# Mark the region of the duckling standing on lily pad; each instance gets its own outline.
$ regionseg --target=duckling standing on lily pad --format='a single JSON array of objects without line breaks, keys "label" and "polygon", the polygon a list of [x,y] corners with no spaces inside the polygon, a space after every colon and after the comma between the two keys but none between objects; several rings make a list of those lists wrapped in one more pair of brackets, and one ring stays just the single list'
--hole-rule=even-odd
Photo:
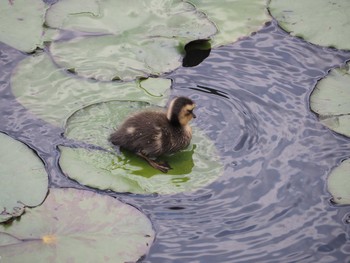
[{"label": "duckling standing on lily pad", "polygon": [[184,149],[189,145],[192,137],[192,130],[188,123],[197,116],[193,112],[196,105],[192,100],[186,97],[175,97],[170,103],[167,112],[157,111],[146,111],[140,112],[130,117],[120,126],[118,130],[111,134],[109,139],[111,143],[125,149],[135,153],[144,159],[153,167],[165,173],[172,168],[166,163],[162,163],[155,160],[158,156],[174,153]]}]

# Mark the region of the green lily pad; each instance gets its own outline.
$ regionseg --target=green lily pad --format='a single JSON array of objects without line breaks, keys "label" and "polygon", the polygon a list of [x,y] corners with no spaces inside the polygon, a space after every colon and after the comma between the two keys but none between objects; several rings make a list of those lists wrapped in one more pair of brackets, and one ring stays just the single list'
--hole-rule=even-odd
[{"label": "green lily pad", "polygon": [[248,35],[261,29],[264,24],[265,23],[271,20],[271,18],[268,14],[267,9],[267,0],[219,0],[221,1],[213,0],[190,0],[188,1],[195,5],[197,9],[207,14],[208,18],[215,23],[218,29],[218,33],[213,37],[212,46],[215,47],[231,43],[236,41],[240,38]]},{"label": "green lily pad", "polygon": [[[70,115],[83,107],[91,104],[114,99],[125,100],[134,99],[149,102],[156,105],[164,106],[166,99],[165,95],[170,87],[171,83],[159,80],[158,92],[157,96],[153,96],[143,88],[140,88],[138,84],[134,82],[127,83],[109,82],[98,82],[74,77],[62,69],[58,69],[52,62],[47,54],[41,52],[40,54],[26,58],[18,64],[11,77],[11,84],[13,93],[19,102],[40,118],[56,126],[62,126]],[[163,93],[163,97],[158,95]]]},{"label": "green lily pad", "polygon": [[32,0],[29,5],[27,0],[5,0],[0,2],[0,41],[1,41],[19,50],[26,52],[31,52],[43,44],[43,28],[45,13],[48,6],[41,0]]},{"label": "green lily pad", "polygon": [[321,122],[330,129],[339,133],[350,137],[350,85],[349,87],[350,79],[350,72],[348,66],[347,68],[335,69],[331,70],[329,74],[323,79],[318,82],[310,97],[310,105],[312,110],[318,114]]},{"label": "green lily pad", "polygon": [[4,222],[14,217],[18,217],[24,213],[25,207],[33,207],[41,204],[47,194],[48,186],[48,177],[42,162],[34,153],[34,152],[25,145],[0,132],[0,164],[1,162],[0,171],[0,222]]},{"label": "green lily pad", "polygon": [[300,37],[312,43],[323,46],[331,46],[340,49],[350,49],[350,1],[346,0],[310,0],[306,1],[300,0],[291,1],[279,0],[271,0],[269,6],[270,13],[278,22],[283,29],[295,36]]},{"label": "green lily pad", "polygon": [[100,195],[92,192],[72,189],[51,189],[49,195],[41,206],[29,210],[18,221],[14,221],[8,225],[0,225],[0,251],[1,259],[5,262],[120,262],[135,262],[148,252],[155,235],[152,225],[148,218],[135,208],[106,195]]},{"label": "green lily pad", "polygon": [[75,32],[87,32],[93,35],[75,38],[68,41],[56,41],[51,44],[50,51],[55,62],[62,67],[72,70],[79,76],[106,81],[118,79],[127,80],[154,75],[160,75],[173,70],[180,66],[183,52],[182,47],[188,42],[193,40],[207,38],[216,33],[216,28],[203,14],[199,12],[189,3],[182,1],[173,1],[167,0],[161,1],[131,0],[126,6],[123,0],[104,0],[99,1],[91,0],[87,1],[87,7],[80,5],[75,1],[69,1],[63,0],[52,6],[47,13],[47,23],[50,27],[73,30]]},{"label": "green lily pad", "polygon": [[328,189],[330,193],[331,193],[333,197],[333,201],[338,204],[350,204],[350,159],[344,161],[337,167],[332,171],[328,178]]},{"label": "green lily pad", "polygon": [[142,194],[151,193],[170,194],[187,191],[191,191],[205,186],[217,179],[222,173],[222,165],[213,142],[198,129],[194,129],[192,142],[188,149],[169,156],[165,156],[161,159],[167,161],[173,169],[164,174],[148,165],[145,161],[133,154],[126,151],[117,154],[114,148],[109,144],[108,139],[114,128],[131,113],[144,108],[148,104],[139,102],[128,102],[114,101],[89,106],[77,112],[68,119],[65,136],[71,139],[79,140],[103,147],[105,151],[76,148],[60,147],[61,153],[59,163],[64,173],[69,177],[85,185],[104,190],[108,189],[118,192],[129,192]]},{"label": "green lily pad", "polygon": [[69,69],[73,71],[78,75],[87,78],[105,81],[116,80],[130,81],[139,77],[146,77],[150,75],[159,75],[173,70],[180,66],[182,57],[178,50],[179,41],[175,39],[160,38],[142,39],[132,36],[114,36],[109,35],[105,36],[85,37],[74,39],[70,41],[53,42],[50,49],[54,59],[61,67]]}]

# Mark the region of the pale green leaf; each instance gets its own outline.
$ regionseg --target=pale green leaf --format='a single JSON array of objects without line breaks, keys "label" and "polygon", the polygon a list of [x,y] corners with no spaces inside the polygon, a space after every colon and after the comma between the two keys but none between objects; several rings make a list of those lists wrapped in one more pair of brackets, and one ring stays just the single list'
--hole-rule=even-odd
[{"label": "pale green leaf", "polygon": [[48,187],[48,177],[42,162],[34,152],[25,145],[0,132],[0,183],[0,222],[4,222],[14,217],[18,217],[23,213],[26,206],[31,207],[39,205],[44,199],[47,193]]},{"label": "pale green leaf", "polygon": [[0,225],[0,257],[5,262],[84,262],[88,263],[103,262],[135,262],[148,252],[155,235],[152,225],[148,218],[135,208],[106,195],[100,195],[92,192],[72,189],[51,189],[49,195],[41,206],[27,210],[26,214],[22,216],[21,220],[15,221],[8,225]]}]

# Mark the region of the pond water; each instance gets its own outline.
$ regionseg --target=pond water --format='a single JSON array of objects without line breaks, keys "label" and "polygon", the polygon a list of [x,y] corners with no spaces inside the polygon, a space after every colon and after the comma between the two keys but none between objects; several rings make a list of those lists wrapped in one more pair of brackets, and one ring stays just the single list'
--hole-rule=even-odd
[{"label": "pond water", "polygon": [[[141,261],[154,263],[179,262],[350,262],[350,206],[334,206],[326,189],[326,179],[331,169],[350,156],[350,139],[334,133],[320,124],[309,108],[309,96],[317,81],[326,75],[331,68],[342,65],[350,58],[350,53],[315,46],[288,35],[273,22],[266,25],[261,31],[234,44],[214,49],[206,60],[198,66],[190,68],[181,68],[166,76],[174,80],[172,94],[189,96],[196,101],[198,107],[194,124],[199,127],[215,142],[225,166],[224,174],[214,183],[195,192],[166,196],[149,196],[107,193],[140,209],[152,220],[157,236],[149,254]],[[57,163],[59,155],[57,145],[71,143],[62,137],[63,130],[52,126],[38,119],[19,104],[12,95],[9,80],[10,74],[18,62],[27,56],[0,43],[0,130],[25,143],[35,150],[44,161],[50,176],[50,187],[65,187],[86,188],[64,177]]]}]

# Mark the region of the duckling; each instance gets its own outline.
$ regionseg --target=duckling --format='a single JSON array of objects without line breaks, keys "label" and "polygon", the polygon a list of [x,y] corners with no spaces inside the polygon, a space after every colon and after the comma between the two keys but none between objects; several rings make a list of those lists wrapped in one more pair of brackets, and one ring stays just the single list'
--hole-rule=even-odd
[{"label": "duckling", "polygon": [[190,143],[192,136],[192,130],[188,123],[196,116],[193,111],[196,106],[192,100],[186,97],[175,97],[170,103],[166,112],[160,111],[146,111],[140,112],[126,119],[119,129],[110,135],[109,141],[113,144],[120,147],[135,153],[140,157],[144,159],[153,167],[166,174],[171,167],[166,163],[160,163],[155,160],[158,156],[174,153],[186,148]]}]

